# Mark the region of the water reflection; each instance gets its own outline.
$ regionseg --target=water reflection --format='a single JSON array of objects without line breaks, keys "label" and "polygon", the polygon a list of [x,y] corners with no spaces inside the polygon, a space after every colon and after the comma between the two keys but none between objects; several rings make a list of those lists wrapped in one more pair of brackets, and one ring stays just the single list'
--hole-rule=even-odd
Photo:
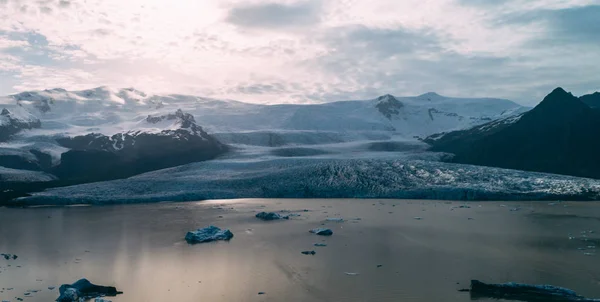
[{"label": "water reflection", "polygon": [[[595,220],[573,217],[547,218],[552,215],[566,215],[563,209],[535,204],[530,209],[513,212],[494,203],[473,204],[471,209],[452,210],[444,202],[347,200],[239,200],[220,202],[69,208],[0,209],[0,251],[20,255],[16,262],[0,262],[0,287],[15,287],[11,292],[0,293],[0,299],[13,299],[29,289],[42,289],[27,301],[52,301],[58,294],[46,288],[86,278],[97,284],[116,286],[124,295],[110,299],[118,301],[275,301],[469,301],[472,297],[456,290],[467,286],[471,278],[497,283],[512,281],[554,284],[570,288],[586,296],[600,296],[600,262],[585,256],[577,248],[582,240],[569,240],[567,234],[594,228]],[[189,246],[183,239],[186,231],[211,224],[230,228],[235,235],[233,241]],[[263,223],[253,218],[254,211],[263,210],[263,205],[270,209],[311,209],[296,219],[280,223]],[[571,207],[568,212],[591,217],[600,217],[593,204]],[[306,232],[322,223],[334,229],[334,236],[324,239]],[[360,217],[361,221],[340,223],[323,222],[326,217]],[[316,256],[304,256],[299,251],[316,249]],[[313,244],[325,240],[327,247],[315,248]],[[348,276],[343,272],[358,272],[357,276]],[[418,215],[424,220],[413,220]]]}]

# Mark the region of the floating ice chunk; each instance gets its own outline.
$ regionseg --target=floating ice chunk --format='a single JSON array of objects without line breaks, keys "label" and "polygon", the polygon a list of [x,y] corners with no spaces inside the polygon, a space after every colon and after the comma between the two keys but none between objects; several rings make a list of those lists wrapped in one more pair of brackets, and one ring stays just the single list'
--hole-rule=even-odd
[{"label": "floating ice chunk", "polygon": [[472,298],[474,297],[510,300],[529,301],[561,301],[566,302],[570,301],[593,302],[600,302],[600,299],[588,299],[578,295],[575,291],[565,288],[548,285],[532,285],[516,283],[492,284],[487,284],[476,280],[472,280],[470,290]]},{"label": "floating ice chunk", "polygon": [[319,247],[326,247],[327,245],[328,244],[320,243],[315,243],[314,246]]},{"label": "floating ice chunk", "polygon": [[414,217],[415,220],[421,220],[424,218],[420,217]]},{"label": "floating ice chunk", "polygon": [[59,289],[60,296],[58,297],[56,301],[61,302],[78,302],[88,300],[94,298],[106,296],[115,296],[122,293],[122,292],[117,291],[115,287],[103,286],[95,285],[90,282],[86,279],[81,279],[76,282],[70,285],[66,284],[61,285]]},{"label": "floating ice chunk", "polygon": [[333,222],[344,222],[344,219],[342,218],[327,218],[326,221]]},{"label": "floating ice chunk", "polygon": [[283,219],[289,219],[289,216],[285,215],[281,215],[277,213],[271,212],[260,212],[255,215],[256,218],[266,221],[278,220]]},{"label": "floating ice chunk", "polygon": [[317,234],[315,235],[329,236],[333,235],[333,231],[331,229],[321,228],[316,228],[309,231],[311,233]]},{"label": "floating ice chunk", "polygon": [[96,302],[112,302],[112,301],[101,298],[97,298],[93,301]]},{"label": "floating ice chunk", "polygon": [[5,258],[5,260],[10,260],[12,258],[14,260],[15,260],[19,257],[17,255],[9,254],[5,254],[4,253],[0,254],[0,256],[1,256]]},{"label": "floating ice chunk", "polygon": [[316,253],[314,250],[312,251],[302,251],[301,253],[305,255],[315,255]]},{"label": "floating ice chunk", "polygon": [[344,272],[344,274],[351,276],[356,276],[360,274],[358,273],[348,272]]},{"label": "floating ice chunk", "polygon": [[211,225],[205,228],[202,228],[195,231],[191,231],[186,234],[185,239],[189,244],[203,243],[208,242],[214,241],[223,240],[227,241],[234,237],[230,230],[226,229],[221,230],[220,228]]}]

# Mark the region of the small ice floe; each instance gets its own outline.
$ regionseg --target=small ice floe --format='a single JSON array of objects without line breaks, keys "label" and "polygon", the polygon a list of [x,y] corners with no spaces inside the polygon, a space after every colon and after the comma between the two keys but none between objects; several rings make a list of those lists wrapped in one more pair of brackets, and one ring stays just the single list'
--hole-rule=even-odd
[{"label": "small ice floe", "polygon": [[589,299],[578,295],[575,291],[565,288],[548,285],[533,285],[509,282],[502,284],[487,284],[476,280],[472,280],[470,289],[471,299],[485,298],[522,301],[557,301],[568,302],[572,301],[585,302],[600,302],[600,299]]},{"label": "small ice floe", "polygon": [[94,302],[112,302],[112,301],[101,298],[95,298]]},{"label": "small ice floe", "polygon": [[1,255],[0,253],[0,257],[1,256],[5,258],[5,260],[11,260],[9,259],[15,260],[19,257],[17,255],[9,254],[2,253]]},{"label": "small ice floe", "polygon": [[587,252],[583,254],[586,256],[594,256],[597,254],[593,253],[591,253]]},{"label": "small ice floe", "polygon": [[424,218],[420,217],[414,217],[415,220],[421,220]]},{"label": "small ice floe", "polygon": [[548,203],[549,206],[554,206],[557,204],[553,202],[552,203]]},{"label": "small ice floe", "polygon": [[512,212],[521,210],[520,209],[520,207],[513,207],[515,208],[510,208],[511,213]]},{"label": "small ice floe", "polygon": [[227,241],[233,238],[233,234],[230,230],[226,229],[221,229],[212,225],[205,228],[202,228],[195,231],[191,231],[186,234],[185,239],[189,244],[203,243],[208,242],[223,240]]},{"label": "small ice floe", "polygon": [[311,230],[308,232],[318,235],[325,236],[329,236],[333,235],[333,231],[331,229],[323,228],[316,228]]},{"label": "small ice floe", "polygon": [[315,255],[316,253],[314,250],[312,251],[302,251],[301,253],[305,255]]},{"label": "small ice floe", "polygon": [[355,276],[359,275],[359,273],[349,272],[345,272],[343,273],[349,276]]},{"label": "small ice floe", "polygon": [[267,293],[263,292],[258,292],[258,295],[264,295]]},{"label": "small ice floe", "polygon": [[314,246],[319,247],[326,247],[327,245],[328,244],[320,243],[315,243]]},{"label": "small ice floe", "polygon": [[468,205],[461,205],[459,206],[454,206],[450,208],[451,210],[458,209],[467,209],[472,207]]},{"label": "small ice floe", "polygon": [[289,219],[289,216],[287,215],[281,215],[277,213],[271,212],[260,212],[255,215],[255,217],[264,221],[268,221],[284,219]]},{"label": "small ice floe", "polygon": [[83,301],[100,297],[109,296],[115,296],[123,293],[118,291],[115,287],[105,286],[101,286],[93,284],[86,279],[81,279],[76,282],[70,285],[66,284],[61,285],[59,289],[60,296],[55,300],[58,302],[76,302]]},{"label": "small ice floe", "polygon": [[57,287],[51,286],[50,286],[49,285],[48,290],[53,290]]},{"label": "small ice floe", "polygon": [[344,219],[342,218],[327,218],[326,221],[331,222],[344,222]]}]

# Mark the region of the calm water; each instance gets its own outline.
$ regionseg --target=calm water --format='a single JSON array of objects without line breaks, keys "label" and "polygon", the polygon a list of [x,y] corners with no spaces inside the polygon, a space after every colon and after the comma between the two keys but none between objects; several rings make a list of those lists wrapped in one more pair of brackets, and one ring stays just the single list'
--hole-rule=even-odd
[{"label": "calm water", "polygon": [[[468,203],[472,207],[451,209],[462,204],[432,201],[370,200],[255,200],[243,200],[94,207],[61,207],[16,209],[0,208],[0,253],[16,253],[20,258],[8,261],[0,258],[0,300],[14,301],[28,290],[41,290],[24,301],[52,301],[59,295],[48,287],[72,282],[84,277],[97,284],[116,286],[125,293],[110,300],[131,302],[154,301],[471,301],[468,293],[458,293],[457,289],[468,287],[469,279],[479,279],[485,282],[507,282],[546,283],[570,288],[587,297],[600,297],[600,257],[591,246],[600,246],[600,203],[504,203]],[[231,241],[190,246],[183,239],[186,231],[211,224],[230,229],[236,235]],[[253,217],[256,211],[265,210],[310,210],[289,221],[267,223],[258,221]],[[308,230],[323,223],[334,230],[334,236],[324,238],[309,234]],[[342,223],[323,222],[328,217],[362,218]],[[316,250],[315,256],[301,255],[303,250]],[[318,242],[328,243],[328,247],[313,247]]]}]

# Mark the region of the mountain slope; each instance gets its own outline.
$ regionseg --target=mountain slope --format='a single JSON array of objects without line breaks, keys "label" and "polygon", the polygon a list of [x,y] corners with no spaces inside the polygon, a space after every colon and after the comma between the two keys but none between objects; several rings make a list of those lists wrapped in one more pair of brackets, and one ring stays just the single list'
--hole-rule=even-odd
[{"label": "mountain slope", "polygon": [[[121,178],[159,169],[171,167],[189,163],[212,159],[227,151],[227,147],[211,136],[195,123],[194,117],[179,110],[172,114],[157,116],[148,116],[136,129],[110,136],[94,133],[73,137],[58,138],[56,142],[70,150],[62,154],[60,164],[51,170],[56,175],[63,181],[85,182]],[[148,131],[147,127],[151,128],[163,123],[157,132]],[[147,128],[143,132],[138,128]]]},{"label": "mountain slope", "polygon": [[600,108],[600,92],[595,92],[592,94],[590,94],[582,96],[580,98],[581,101],[586,104],[592,108]]},{"label": "mountain slope", "polygon": [[[600,152],[600,111],[592,109],[576,97],[561,88],[557,88],[551,93],[537,106],[517,119],[498,127],[493,127],[494,123],[483,125],[469,130],[428,137],[425,141],[432,145],[431,150],[454,153],[453,162],[499,167],[522,170],[544,172],[596,178],[600,178],[600,161],[597,156]],[[493,130],[487,131],[481,131],[487,127]]]},{"label": "mountain slope", "polygon": [[0,111],[0,142],[8,141],[10,137],[16,134],[22,130],[27,129],[39,128],[41,124],[40,120],[36,118],[25,110],[18,108],[11,110],[4,108]]}]

